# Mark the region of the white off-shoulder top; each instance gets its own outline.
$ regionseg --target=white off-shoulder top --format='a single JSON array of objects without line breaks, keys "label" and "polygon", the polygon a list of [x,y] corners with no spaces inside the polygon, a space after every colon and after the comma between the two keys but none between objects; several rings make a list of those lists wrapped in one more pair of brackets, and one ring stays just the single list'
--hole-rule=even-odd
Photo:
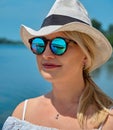
[{"label": "white off-shoulder top", "polygon": [[[37,125],[35,125],[29,122],[24,120],[25,118],[25,116],[27,105],[28,100],[26,100],[24,106],[22,120],[19,119],[11,116],[7,118],[7,119],[4,124],[2,130],[59,130],[57,128],[53,128]],[[97,129],[94,130],[102,130],[103,124]]]}]

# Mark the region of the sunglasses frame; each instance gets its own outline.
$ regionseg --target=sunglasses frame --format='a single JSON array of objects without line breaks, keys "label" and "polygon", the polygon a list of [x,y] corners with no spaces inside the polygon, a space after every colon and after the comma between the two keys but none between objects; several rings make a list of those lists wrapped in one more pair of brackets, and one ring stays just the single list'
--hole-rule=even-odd
[{"label": "sunglasses frame", "polygon": [[[34,37],[30,39],[29,40],[28,42],[30,43],[30,47],[33,53],[37,55],[39,55],[43,54],[43,53],[45,50],[48,43],[49,41],[49,45],[51,52],[55,55],[60,56],[64,54],[67,50],[68,46],[69,43],[72,42],[75,44],[76,44],[78,43],[73,40],[62,37],[56,37],[52,39],[48,39],[44,37]],[[60,38],[64,40],[66,44],[66,48],[64,52],[61,54],[56,54],[52,49],[51,45],[53,40],[57,38]],[[43,52],[39,54],[33,51],[32,45],[32,41],[36,38],[39,38],[43,40],[45,44],[45,47],[43,51],[41,51]]]}]

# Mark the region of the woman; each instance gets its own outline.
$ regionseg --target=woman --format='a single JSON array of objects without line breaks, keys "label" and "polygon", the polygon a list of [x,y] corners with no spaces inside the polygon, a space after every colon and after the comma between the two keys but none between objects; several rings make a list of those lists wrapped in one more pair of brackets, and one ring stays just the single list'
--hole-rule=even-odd
[{"label": "woman", "polygon": [[81,3],[76,0],[56,0],[56,1],[49,13],[45,19],[40,30],[38,31],[33,30],[23,25],[21,28],[21,33],[22,39],[26,46],[31,49],[34,54],[36,54],[36,58],[39,70],[43,77],[47,80],[52,83],[52,91],[45,95],[24,101],[25,102],[20,103],[14,111],[11,117],[7,119],[3,127],[3,130],[29,130],[27,129],[34,130],[95,130],[113,130],[113,124],[112,126],[113,118],[113,109],[112,111],[113,104],[113,100],[109,98],[106,94],[104,94],[92,80],[90,76],[91,72],[106,62],[110,57],[112,53],[112,48],[110,44],[103,34],[91,26],[91,22],[88,17],[87,12]]}]

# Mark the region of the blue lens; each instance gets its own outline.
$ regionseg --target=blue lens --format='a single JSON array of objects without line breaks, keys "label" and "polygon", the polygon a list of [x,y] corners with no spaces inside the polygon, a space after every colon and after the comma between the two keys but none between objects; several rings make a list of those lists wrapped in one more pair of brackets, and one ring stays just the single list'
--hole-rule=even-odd
[{"label": "blue lens", "polygon": [[66,41],[62,38],[57,38],[53,39],[50,45],[51,49],[52,52],[57,55],[61,55],[64,54],[67,48],[67,46]]},{"label": "blue lens", "polygon": [[31,47],[33,52],[37,54],[42,54],[44,52],[45,48],[45,43],[43,39],[39,38],[35,38],[32,40],[32,43]]}]

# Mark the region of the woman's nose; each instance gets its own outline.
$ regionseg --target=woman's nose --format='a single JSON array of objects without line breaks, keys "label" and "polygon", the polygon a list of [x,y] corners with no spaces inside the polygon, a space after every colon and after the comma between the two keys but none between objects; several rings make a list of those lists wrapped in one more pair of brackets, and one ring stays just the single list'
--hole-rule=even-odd
[{"label": "woman's nose", "polygon": [[45,59],[51,59],[55,58],[55,56],[51,51],[49,46],[49,42],[46,47],[44,52],[42,53],[44,54],[42,54]]}]

